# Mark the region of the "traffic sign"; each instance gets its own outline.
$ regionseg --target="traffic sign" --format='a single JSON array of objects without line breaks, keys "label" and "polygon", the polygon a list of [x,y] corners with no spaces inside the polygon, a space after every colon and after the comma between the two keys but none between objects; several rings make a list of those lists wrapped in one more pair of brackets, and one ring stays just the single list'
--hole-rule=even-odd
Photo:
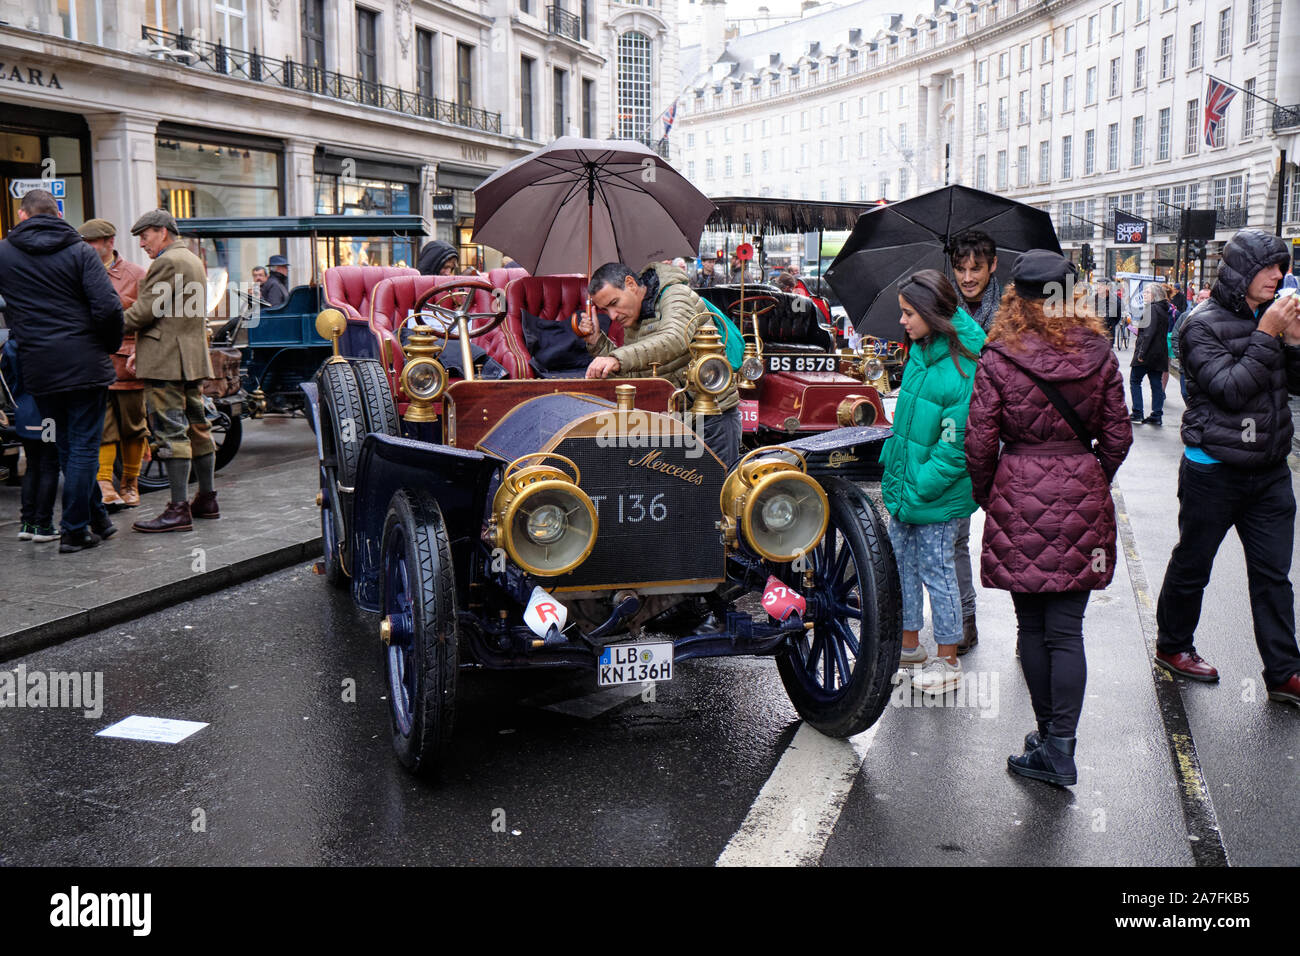
[{"label": "traffic sign", "polygon": [[37,189],[46,189],[56,198],[66,198],[66,179],[38,179],[16,179],[10,180],[9,193],[15,199],[22,199],[27,193]]}]

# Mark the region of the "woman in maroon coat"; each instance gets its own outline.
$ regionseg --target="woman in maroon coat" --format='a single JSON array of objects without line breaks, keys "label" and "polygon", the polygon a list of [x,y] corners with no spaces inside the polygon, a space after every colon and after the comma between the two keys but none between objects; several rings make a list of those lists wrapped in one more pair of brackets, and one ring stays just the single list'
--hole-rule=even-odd
[{"label": "woman in maroon coat", "polygon": [[[1074,265],[1059,255],[1036,249],[1020,257],[1013,270],[1014,285],[1003,298],[978,366],[964,443],[975,499],[986,512],[981,561],[982,585],[1011,591],[1017,615],[1019,656],[1038,724],[1037,732],[1026,735],[1024,756],[1007,758],[1012,772],[1064,786],[1078,781],[1073,754],[1086,677],[1082,622],[1090,592],[1110,585],[1116,560],[1116,517],[1109,487],[1133,440],[1118,364],[1102,324],[1086,304],[1082,286],[1072,296]],[[1054,389],[1096,445],[1091,452],[1047,394]]]}]

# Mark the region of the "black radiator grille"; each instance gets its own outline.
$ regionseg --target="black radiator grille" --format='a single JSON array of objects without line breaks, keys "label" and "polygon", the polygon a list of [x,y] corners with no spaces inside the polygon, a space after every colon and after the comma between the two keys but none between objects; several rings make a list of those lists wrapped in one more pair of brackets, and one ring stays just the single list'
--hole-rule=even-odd
[{"label": "black radiator grille", "polygon": [[[599,522],[598,539],[590,557],[573,573],[556,579],[555,588],[581,589],[723,578],[726,556],[716,524],[721,518],[718,501],[725,471],[709,453],[691,458],[685,448],[634,448],[602,447],[595,438],[569,438],[554,450],[576,461],[582,473],[581,486],[597,506]],[[680,469],[677,476],[654,467]]]}]

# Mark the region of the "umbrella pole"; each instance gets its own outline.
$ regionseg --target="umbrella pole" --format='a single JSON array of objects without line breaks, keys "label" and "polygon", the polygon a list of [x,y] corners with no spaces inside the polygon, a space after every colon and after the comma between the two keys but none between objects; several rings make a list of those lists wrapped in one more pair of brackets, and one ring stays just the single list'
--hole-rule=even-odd
[{"label": "umbrella pole", "polygon": [[[593,234],[594,199],[595,193],[595,164],[587,164],[588,179],[587,192],[588,196],[587,261],[586,280],[589,291],[592,277]],[[587,295],[587,314],[595,323],[595,310],[588,290]]]}]

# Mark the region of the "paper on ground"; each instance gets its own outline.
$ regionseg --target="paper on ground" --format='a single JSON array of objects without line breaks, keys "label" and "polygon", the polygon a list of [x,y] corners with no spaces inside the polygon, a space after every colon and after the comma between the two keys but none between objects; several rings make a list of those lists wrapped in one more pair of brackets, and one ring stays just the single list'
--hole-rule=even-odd
[{"label": "paper on ground", "polygon": [[98,732],[95,736],[105,736],[173,744],[180,742],[208,725],[208,723],[132,715]]}]

